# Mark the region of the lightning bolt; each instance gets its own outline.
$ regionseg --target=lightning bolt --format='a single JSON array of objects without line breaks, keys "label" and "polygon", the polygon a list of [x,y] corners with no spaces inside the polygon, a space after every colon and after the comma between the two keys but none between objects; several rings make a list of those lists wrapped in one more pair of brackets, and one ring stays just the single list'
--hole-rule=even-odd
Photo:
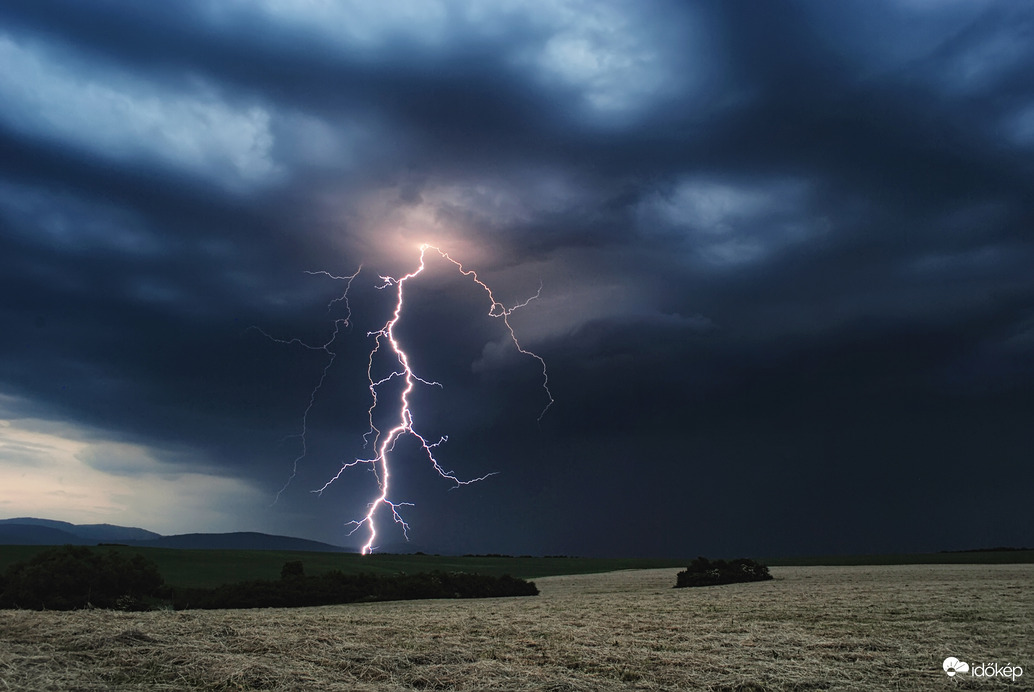
[{"label": "lightning bolt", "polygon": [[305,342],[298,338],[282,339],[274,337],[255,325],[248,328],[257,331],[270,340],[283,345],[299,345],[309,350],[320,351],[327,354],[328,358],[317,383],[311,392],[308,404],[302,415],[300,432],[285,439],[298,438],[301,444],[301,450],[292,463],[292,471],[284,485],[277,492],[272,504],[275,505],[297,475],[298,465],[307,455],[308,419],[337,355],[332,348],[342,327],[348,327],[351,323],[351,308],[348,297],[352,282],[360,274],[361,266],[352,275],[337,276],[325,271],[305,271],[311,275],[324,275],[336,280],[347,281],[344,293],[340,296],[331,300],[327,307],[329,312],[337,302],[343,302],[345,306],[345,316],[334,320],[332,332],[328,340],[322,344],[314,345]]},{"label": "lightning bolt", "polygon": [[[501,319],[516,350],[523,355],[535,359],[541,366],[543,388],[547,401],[538,418],[542,418],[554,402],[549,386],[548,372],[544,358],[522,346],[509,319],[510,315],[541,296],[541,284],[535,295],[509,308],[496,299],[491,289],[476,273],[436,246],[422,243],[417,268],[401,277],[382,276],[378,290],[394,290],[396,298],[394,310],[381,328],[366,335],[375,340],[367,361],[367,375],[371,404],[367,412],[369,427],[363,438],[365,447],[371,445],[377,454],[371,458],[357,458],[342,465],[336,474],[313,493],[322,494],[349,469],[361,465],[369,465],[377,479],[378,494],[368,505],[365,515],[345,525],[351,527],[350,536],[365,528],[368,537],[361,549],[363,555],[372,553],[378,533],[376,519],[379,512],[389,511],[393,521],[400,526],[407,541],[409,528],[399,509],[413,504],[390,499],[391,475],[390,456],[400,438],[411,436],[419,443],[426,458],[439,475],[457,487],[479,482],[495,474],[491,473],[475,478],[464,480],[442,467],[435,455],[435,450],[449,438],[444,436],[433,442],[414,428],[414,418],[409,396],[418,385],[442,387],[440,383],[422,378],[413,371],[409,356],[395,336],[395,330],[403,316],[406,284],[425,271],[428,252],[436,253],[441,259],[454,265],[463,276],[468,277],[485,292],[489,300],[488,316]],[[325,272],[307,272],[347,281],[344,293],[329,304],[328,309],[338,302],[344,302],[348,316],[336,320],[330,338],[322,345],[309,345],[297,339],[272,339],[278,343],[299,344],[309,349],[328,353],[328,361],[311,395],[302,419],[301,433],[302,449],[294,461],[291,476],[278,494],[278,498],[297,474],[298,464],[306,455],[307,420],[336,356],[332,347],[341,328],[350,324],[351,311],[347,293],[361,268],[354,274],[342,277]],[[375,424],[375,414],[381,403],[380,388],[395,380],[401,380],[402,388],[398,398],[398,407],[392,427],[383,431]],[[393,365],[389,374],[379,379],[374,378],[374,360],[382,352]]]}]

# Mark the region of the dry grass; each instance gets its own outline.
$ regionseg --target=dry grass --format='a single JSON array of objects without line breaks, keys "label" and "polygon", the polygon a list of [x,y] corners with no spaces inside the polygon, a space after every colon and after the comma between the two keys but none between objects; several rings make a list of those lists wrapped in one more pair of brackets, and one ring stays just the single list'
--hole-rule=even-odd
[{"label": "dry grass", "polygon": [[[1034,565],[928,565],[915,566],[771,568],[775,581],[694,589],[673,589],[676,569],[539,578],[540,597],[486,600],[373,603],[300,609],[131,613],[101,611],[57,612],[0,611],[0,690],[236,690],[392,690],[415,689],[502,690],[779,690],[966,689],[1029,688],[1034,678]],[[1030,671],[1015,684],[973,678],[949,680],[939,666],[948,654],[976,662],[1015,663]]]}]

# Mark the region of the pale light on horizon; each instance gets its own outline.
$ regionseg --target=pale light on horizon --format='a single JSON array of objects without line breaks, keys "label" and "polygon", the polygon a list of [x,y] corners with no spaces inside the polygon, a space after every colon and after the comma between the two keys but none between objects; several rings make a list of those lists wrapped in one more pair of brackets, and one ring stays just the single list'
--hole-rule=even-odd
[{"label": "pale light on horizon", "polygon": [[249,482],[196,468],[184,470],[157,457],[155,451],[145,446],[112,440],[101,431],[67,422],[37,418],[0,418],[0,487],[5,488],[0,503],[0,517],[37,517],[83,524],[107,523],[136,526],[163,534],[247,530],[238,517],[250,515],[243,509],[270,503],[264,493]]}]

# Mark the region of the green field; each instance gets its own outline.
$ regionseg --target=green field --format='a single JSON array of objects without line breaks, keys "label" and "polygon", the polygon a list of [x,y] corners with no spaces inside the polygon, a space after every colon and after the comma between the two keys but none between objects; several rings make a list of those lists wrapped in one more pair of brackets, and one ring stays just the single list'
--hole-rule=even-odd
[{"label": "green field", "polygon": [[[245,580],[279,578],[283,563],[302,560],[306,574],[314,575],[334,570],[350,573],[394,574],[399,572],[458,571],[499,576],[505,574],[526,579],[554,576],[610,572],[619,570],[660,568],[683,569],[689,564],[690,558],[681,559],[545,557],[468,557],[410,554],[377,554],[366,556],[350,553],[241,550],[230,551],[124,547],[103,548],[143,555],[156,563],[167,584],[191,587],[212,587]],[[835,565],[979,564],[1034,563],[1034,550],[950,553],[779,558],[760,559],[763,564],[775,566]],[[52,546],[0,546],[0,573],[8,567]]]},{"label": "green field", "polygon": [[[377,554],[366,556],[350,553],[244,550],[202,550],[128,547],[104,547],[99,550],[115,550],[132,555],[139,553],[156,563],[167,584],[194,587],[212,587],[245,580],[279,578],[283,564],[290,561],[302,561],[306,574],[314,575],[337,569],[347,574],[364,573],[382,574],[411,573],[434,571],[458,571],[498,576],[506,574],[527,579],[548,576],[605,572],[629,569],[672,568],[684,569],[688,561],[676,559],[599,559],[568,557],[467,557],[409,554]],[[0,546],[0,573],[9,565],[26,560],[35,554],[54,546]]]}]

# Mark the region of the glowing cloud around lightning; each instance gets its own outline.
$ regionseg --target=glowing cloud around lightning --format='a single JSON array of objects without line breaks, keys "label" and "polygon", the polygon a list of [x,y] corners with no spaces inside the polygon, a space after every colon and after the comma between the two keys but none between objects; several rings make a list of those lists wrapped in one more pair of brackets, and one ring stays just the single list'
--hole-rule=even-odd
[{"label": "glowing cloud around lightning", "polygon": [[[368,385],[371,401],[368,413],[369,428],[363,436],[365,446],[371,447],[376,454],[370,458],[358,458],[343,464],[336,474],[314,493],[321,494],[349,468],[367,464],[376,476],[378,493],[368,505],[365,515],[348,523],[351,528],[349,535],[361,530],[367,531],[367,539],[361,549],[363,554],[369,554],[375,547],[378,514],[390,513],[392,520],[400,526],[407,539],[409,527],[399,509],[413,503],[394,501],[390,496],[392,475],[390,456],[399,440],[410,435],[419,443],[427,460],[439,475],[457,487],[481,481],[494,474],[463,480],[441,466],[435,455],[436,450],[447,438],[429,440],[414,427],[414,415],[409,397],[418,385],[442,387],[440,383],[423,379],[413,371],[409,356],[395,335],[396,328],[403,319],[407,283],[424,272],[429,251],[455,266],[458,271],[485,292],[489,301],[488,316],[501,319],[516,350],[523,355],[538,361],[542,369],[542,385],[547,401],[539,416],[540,420],[553,403],[545,361],[539,355],[522,347],[509,320],[511,314],[539,297],[541,290],[523,302],[508,308],[496,299],[490,287],[480,279],[474,270],[469,270],[438,247],[424,244],[420,246],[419,264],[413,271],[400,277],[382,276],[378,289],[395,291],[395,305],[390,317],[379,330],[367,334],[375,340],[367,362]],[[336,320],[331,338],[321,346],[311,346],[296,339],[288,340],[273,339],[280,343],[297,343],[310,349],[324,351],[329,357],[303,415],[301,436],[302,448],[288,482],[296,475],[298,464],[306,453],[305,437],[308,416],[325,381],[336,354],[331,347],[343,326],[348,326],[351,315],[347,292],[361,269],[349,276],[336,276],[327,272],[309,272],[348,282],[344,293],[330,303],[344,302],[347,316]],[[382,430],[375,423],[375,414],[381,406],[391,406],[397,412],[388,418],[393,421],[391,427]],[[381,402],[381,387],[397,379],[402,387],[397,400]],[[390,374],[378,379],[374,377],[374,360],[380,355],[392,364]],[[286,489],[286,484],[277,497]]]}]

